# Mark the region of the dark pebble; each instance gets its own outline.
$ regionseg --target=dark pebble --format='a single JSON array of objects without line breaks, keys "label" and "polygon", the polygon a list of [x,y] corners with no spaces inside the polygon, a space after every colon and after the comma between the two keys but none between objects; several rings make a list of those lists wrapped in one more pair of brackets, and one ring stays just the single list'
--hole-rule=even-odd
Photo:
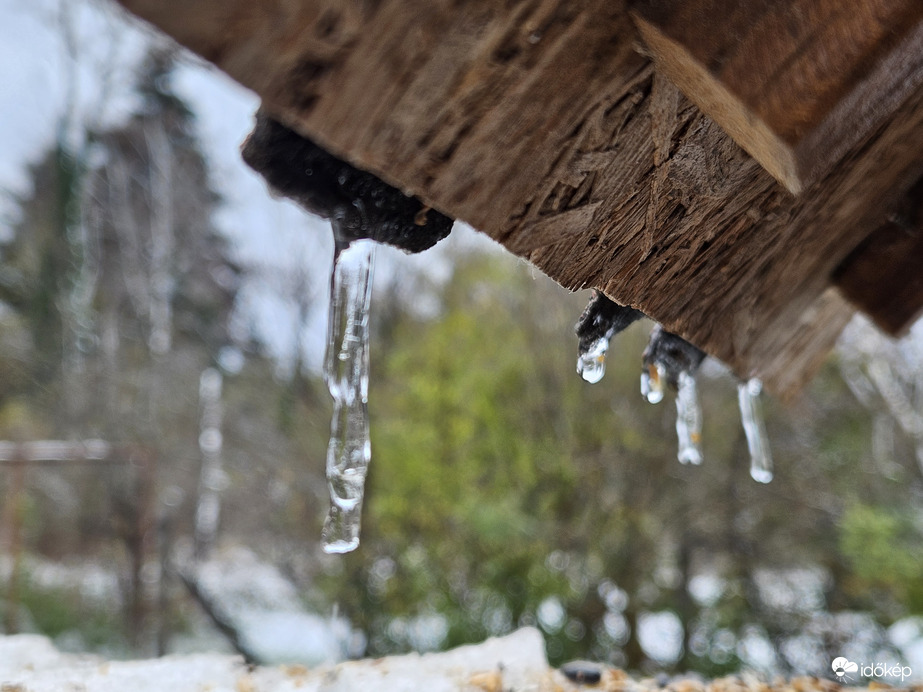
[{"label": "dark pebble", "polygon": [[578,660],[563,664],[560,669],[563,674],[571,681],[582,684],[595,684],[600,682],[603,670],[602,665],[588,661]]}]

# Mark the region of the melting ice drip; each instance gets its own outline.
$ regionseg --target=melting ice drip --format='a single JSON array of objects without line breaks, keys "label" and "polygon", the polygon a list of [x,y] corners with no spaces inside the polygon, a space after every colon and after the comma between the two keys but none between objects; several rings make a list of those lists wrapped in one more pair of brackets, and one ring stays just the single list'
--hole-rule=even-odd
[{"label": "melting ice drip", "polygon": [[642,372],[640,385],[641,393],[650,404],[658,404],[664,397],[666,378],[666,374],[664,366],[659,363],[651,363]]},{"label": "melting ice drip", "polygon": [[[676,429],[678,440],[677,459],[684,464],[700,465],[704,459],[701,450],[701,433],[702,417],[697,394],[697,388],[695,375],[683,369],[677,376],[676,406],[677,410]],[[641,374],[641,393],[649,403],[656,404],[663,400],[665,393],[665,387],[668,377],[665,366],[659,362],[649,364]]]},{"label": "melting ice drip", "polygon": [[361,240],[345,243],[338,239],[332,274],[327,340],[324,367],[324,378],[334,402],[330,439],[327,452],[326,471],[331,507],[323,529],[323,548],[326,553],[346,553],[359,546],[360,521],[365,479],[371,455],[367,401],[369,376],[369,311],[374,250],[373,240]]},{"label": "melting ice drip", "polygon": [[742,423],[745,433],[751,459],[750,475],[756,481],[762,483],[769,483],[773,477],[773,465],[759,397],[762,387],[760,380],[754,378],[738,384],[738,400]]},{"label": "melting ice drip", "polygon": [[701,436],[701,412],[698,401],[695,376],[686,371],[681,371],[678,377],[678,386],[676,400],[677,415],[676,426],[678,441],[678,459],[681,463],[697,465],[702,463],[703,458],[700,446]]},{"label": "melting ice drip", "polygon": [[575,326],[575,332],[578,337],[578,357],[576,371],[586,381],[593,384],[598,383],[605,375],[605,361],[611,339],[643,316],[641,312],[628,306],[619,305],[608,298],[601,291],[595,291]]},{"label": "melting ice drip", "polygon": [[579,354],[577,364],[577,373],[587,382],[593,384],[598,383],[603,377],[605,373],[605,360],[610,344],[610,339],[606,336],[602,336],[591,343],[586,351]]},{"label": "melting ice drip", "polygon": [[652,405],[662,401],[668,384],[676,390],[676,403],[677,413],[676,428],[678,440],[677,459],[684,464],[700,465],[703,459],[700,445],[702,416],[698,400],[695,375],[705,357],[705,353],[678,335],[666,331],[658,324],[652,332],[649,342],[642,357],[641,393]]}]

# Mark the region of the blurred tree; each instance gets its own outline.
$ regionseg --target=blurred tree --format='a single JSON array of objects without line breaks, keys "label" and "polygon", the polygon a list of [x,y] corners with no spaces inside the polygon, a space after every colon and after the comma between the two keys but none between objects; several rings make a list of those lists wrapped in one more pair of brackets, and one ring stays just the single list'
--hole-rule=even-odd
[{"label": "blurred tree", "polygon": [[[687,468],[676,462],[673,406],[650,407],[636,393],[644,326],[629,330],[615,342],[603,383],[589,386],[574,374],[575,339],[563,328],[580,310],[576,300],[503,258],[458,257],[451,281],[441,286],[418,286],[412,293],[439,303],[438,315],[425,317],[394,290],[378,304],[371,394],[373,453],[362,545],[327,589],[369,633],[372,655],[421,646],[449,646],[501,633],[521,624],[537,624],[545,632],[552,661],[589,655],[640,670],[693,669],[715,676],[746,665],[819,674],[855,633],[835,623],[824,629],[822,612],[875,607],[856,587],[862,572],[846,537],[871,529],[846,511],[858,501],[911,518],[919,482],[902,474],[901,483],[870,470],[872,420],[829,366],[801,400],[786,409],[768,401],[768,428],[775,447],[776,478],[768,487],[752,482],[732,381],[708,368],[700,388],[705,419],[705,464]],[[913,534],[902,530],[898,551],[903,568],[888,585],[898,607],[876,613],[883,624],[915,609],[909,585],[917,579]],[[678,623],[679,640],[658,651],[642,630],[654,622]],[[816,630],[819,654],[806,664],[799,637]]]},{"label": "blurred tree", "polygon": [[[219,199],[209,185],[205,161],[195,138],[192,112],[171,92],[172,54],[155,48],[138,74],[139,112],[122,125],[86,134],[86,148],[72,154],[63,135],[33,169],[33,193],[21,203],[20,221],[0,257],[1,297],[8,311],[2,319],[18,329],[15,375],[0,396],[0,423],[11,405],[24,403],[41,422],[44,436],[97,438],[143,446],[127,463],[108,471],[110,520],[125,542],[131,566],[126,599],[133,604],[133,632],[147,616],[141,574],[155,558],[157,486],[180,488],[191,499],[198,484],[198,374],[217,362],[221,348],[232,343],[228,325],[240,274],[211,218]],[[0,427],[0,438],[13,432]]]}]

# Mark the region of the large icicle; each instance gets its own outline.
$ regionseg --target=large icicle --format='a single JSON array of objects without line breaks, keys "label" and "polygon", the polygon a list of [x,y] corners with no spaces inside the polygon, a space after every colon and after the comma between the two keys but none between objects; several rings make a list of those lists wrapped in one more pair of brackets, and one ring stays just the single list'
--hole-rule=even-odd
[{"label": "large icicle", "polygon": [[357,240],[348,245],[338,238],[332,277],[327,340],[324,367],[325,380],[334,402],[330,440],[327,451],[326,470],[331,506],[323,531],[323,548],[327,553],[344,553],[354,550],[359,544],[360,521],[365,479],[371,455],[367,402],[369,374],[369,310],[374,249],[373,240]]},{"label": "large icicle", "polygon": [[256,125],[241,149],[245,162],[264,177],[274,191],[295,201],[306,210],[331,221],[336,242],[324,377],[335,403],[326,467],[332,505],[323,533],[325,551],[338,554],[356,549],[359,542],[359,524],[365,476],[370,458],[369,427],[367,412],[368,366],[368,314],[373,241],[394,246],[413,254],[430,248],[451,232],[453,220],[411,195],[344,161],[275,119],[261,108],[256,115]]},{"label": "large icicle", "polygon": [[773,464],[763,417],[761,404],[759,398],[762,387],[760,380],[754,378],[738,384],[738,397],[741,419],[745,433],[751,459],[750,475],[756,481],[762,483],[769,483],[773,477]]},{"label": "large icicle", "polygon": [[678,386],[676,399],[677,415],[676,428],[678,439],[678,459],[681,463],[697,465],[702,463],[703,458],[700,446],[701,436],[701,411],[698,400],[695,376],[687,371],[680,371],[678,378]]}]

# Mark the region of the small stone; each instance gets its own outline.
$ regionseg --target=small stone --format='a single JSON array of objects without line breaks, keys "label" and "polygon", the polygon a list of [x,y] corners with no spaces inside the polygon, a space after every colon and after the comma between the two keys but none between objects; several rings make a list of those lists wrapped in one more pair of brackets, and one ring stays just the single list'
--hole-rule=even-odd
[{"label": "small stone", "polygon": [[621,682],[630,681],[630,676],[623,670],[615,668],[609,670],[609,675],[610,681],[615,682]]},{"label": "small stone", "polygon": [[[697,680],[689,678],[685,678],[680,680],[675,680],[670,683],[670,688],[676,692],[705,692],[706,686],[701,682]],[[717,684],[721,681],[716,681],[715,684]]]},{"label": "small stone", "polygon": [[599,664],[593,662],[581,660],[577,660],[563,664],[560,668],[561,672],[571,681],[580,684],[595,684],[599,683],[602,677],[603,667]]},{"label": "small stone", "polygon": [[479,673],[472,676],[469,681],[469,685],[477,687],[487,692],[502,692],[503,688],[503,681],[502,674],[497,671],[491,672]]},{"label": "small stone", "polygon": [[236,682],[235,688],[236,692],[258,692],[254,682],[248,673],[246,675],[239,677]]}]

